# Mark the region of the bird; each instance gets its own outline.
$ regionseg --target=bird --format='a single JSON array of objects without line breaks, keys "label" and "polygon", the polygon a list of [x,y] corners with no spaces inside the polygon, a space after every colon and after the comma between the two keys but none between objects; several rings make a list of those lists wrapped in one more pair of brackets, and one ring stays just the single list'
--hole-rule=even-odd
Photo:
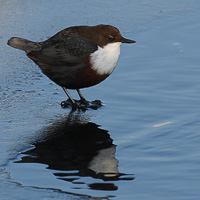
[{"label": "bird", "polygon": [[[135,43],[136,41],[124,38],[116,27],[110,25],[100,24],[93,26],[74,26],[66,28],[62,30],[46,40],[41,42],[34,42],[23,38],[15,37],[10,38],[7,43],[10,46],[25,51],[27,56],[36,63],[44,74],[50,79],[58,85],[61,86],[68,97],[68,101],[73,107],[77,107],[81,105],[88,105],[88,101],[84,97],[80,91],[80,89],[93,86],[103,81],[112,73],[116,66],[120,53],[120,47],[122,43]],[[72,98],[67,89],[72,89],[77,91],[80,99],[81,104],[78,104],[76,100]]]}]

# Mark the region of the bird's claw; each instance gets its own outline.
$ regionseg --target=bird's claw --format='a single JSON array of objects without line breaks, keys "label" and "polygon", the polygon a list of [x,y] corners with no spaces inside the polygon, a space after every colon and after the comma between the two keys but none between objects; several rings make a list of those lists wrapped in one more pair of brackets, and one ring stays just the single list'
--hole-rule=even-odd
[{"label": "bird's claw", "polygon": [[64,108],[72,108],[74,110],[79,109],[77,110],[82,110],[84,111],[89,109],[90,108],[94,110],[96,110],[102,106],[103,106],[103,103],[99,100],[92,101],[90,102],[91,101],[81,100],[75,100],[75,101],[73,104],[72,101],[68,99],[69,100],[63,101],[61,103],[61,107]]}]

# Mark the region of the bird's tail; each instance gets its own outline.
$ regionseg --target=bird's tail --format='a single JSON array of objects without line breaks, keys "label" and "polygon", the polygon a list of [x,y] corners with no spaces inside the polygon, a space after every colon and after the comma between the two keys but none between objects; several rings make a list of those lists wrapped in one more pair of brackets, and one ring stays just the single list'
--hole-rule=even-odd
[{"label": "bird's tail", "polygon": [[23,50],[27,53],[31,52],[32,51],[36,51],[40,50],[40,44],[37,42],[33,42],[26,39],[15,37],[13,37],[9,39],[7,43],[10,46],[18,49]]}]

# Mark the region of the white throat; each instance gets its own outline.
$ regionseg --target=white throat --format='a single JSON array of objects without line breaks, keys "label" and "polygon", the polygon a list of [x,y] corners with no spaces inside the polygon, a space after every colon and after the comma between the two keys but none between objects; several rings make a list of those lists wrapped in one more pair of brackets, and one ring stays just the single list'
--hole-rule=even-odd
[{"label": "white throat", "polygon": [[108,75],[112,73],[116,66],[120,52],[120,47],[122,43],[120,42],[115,42],[117,43],[112,43],[108,44],[102,48],[100,47],[97,48],[99,49],[90,55],[92,67],[93,71],[94,70],[100,75],[104,75],[104,74]]}]

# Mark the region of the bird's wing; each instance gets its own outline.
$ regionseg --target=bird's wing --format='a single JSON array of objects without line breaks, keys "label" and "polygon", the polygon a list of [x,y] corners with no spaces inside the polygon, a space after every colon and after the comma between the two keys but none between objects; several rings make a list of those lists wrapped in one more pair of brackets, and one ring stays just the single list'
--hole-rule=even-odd
[{"label": "bird's wing", "polygon": [[98,46],[95,43],[88,39],[83,37],[74,36],[71,36],[67,37],[63,37],[58,39],[60,40],[47,40],[43,47],[42,43],[41,46],[41,50],[37,51],[32,51],[26,55],[36,62],[45,63],[45,64],[54,65],[60,65],[73,66],[81,62],[86,61],[90,53],[92,53],[97,50]]}]

